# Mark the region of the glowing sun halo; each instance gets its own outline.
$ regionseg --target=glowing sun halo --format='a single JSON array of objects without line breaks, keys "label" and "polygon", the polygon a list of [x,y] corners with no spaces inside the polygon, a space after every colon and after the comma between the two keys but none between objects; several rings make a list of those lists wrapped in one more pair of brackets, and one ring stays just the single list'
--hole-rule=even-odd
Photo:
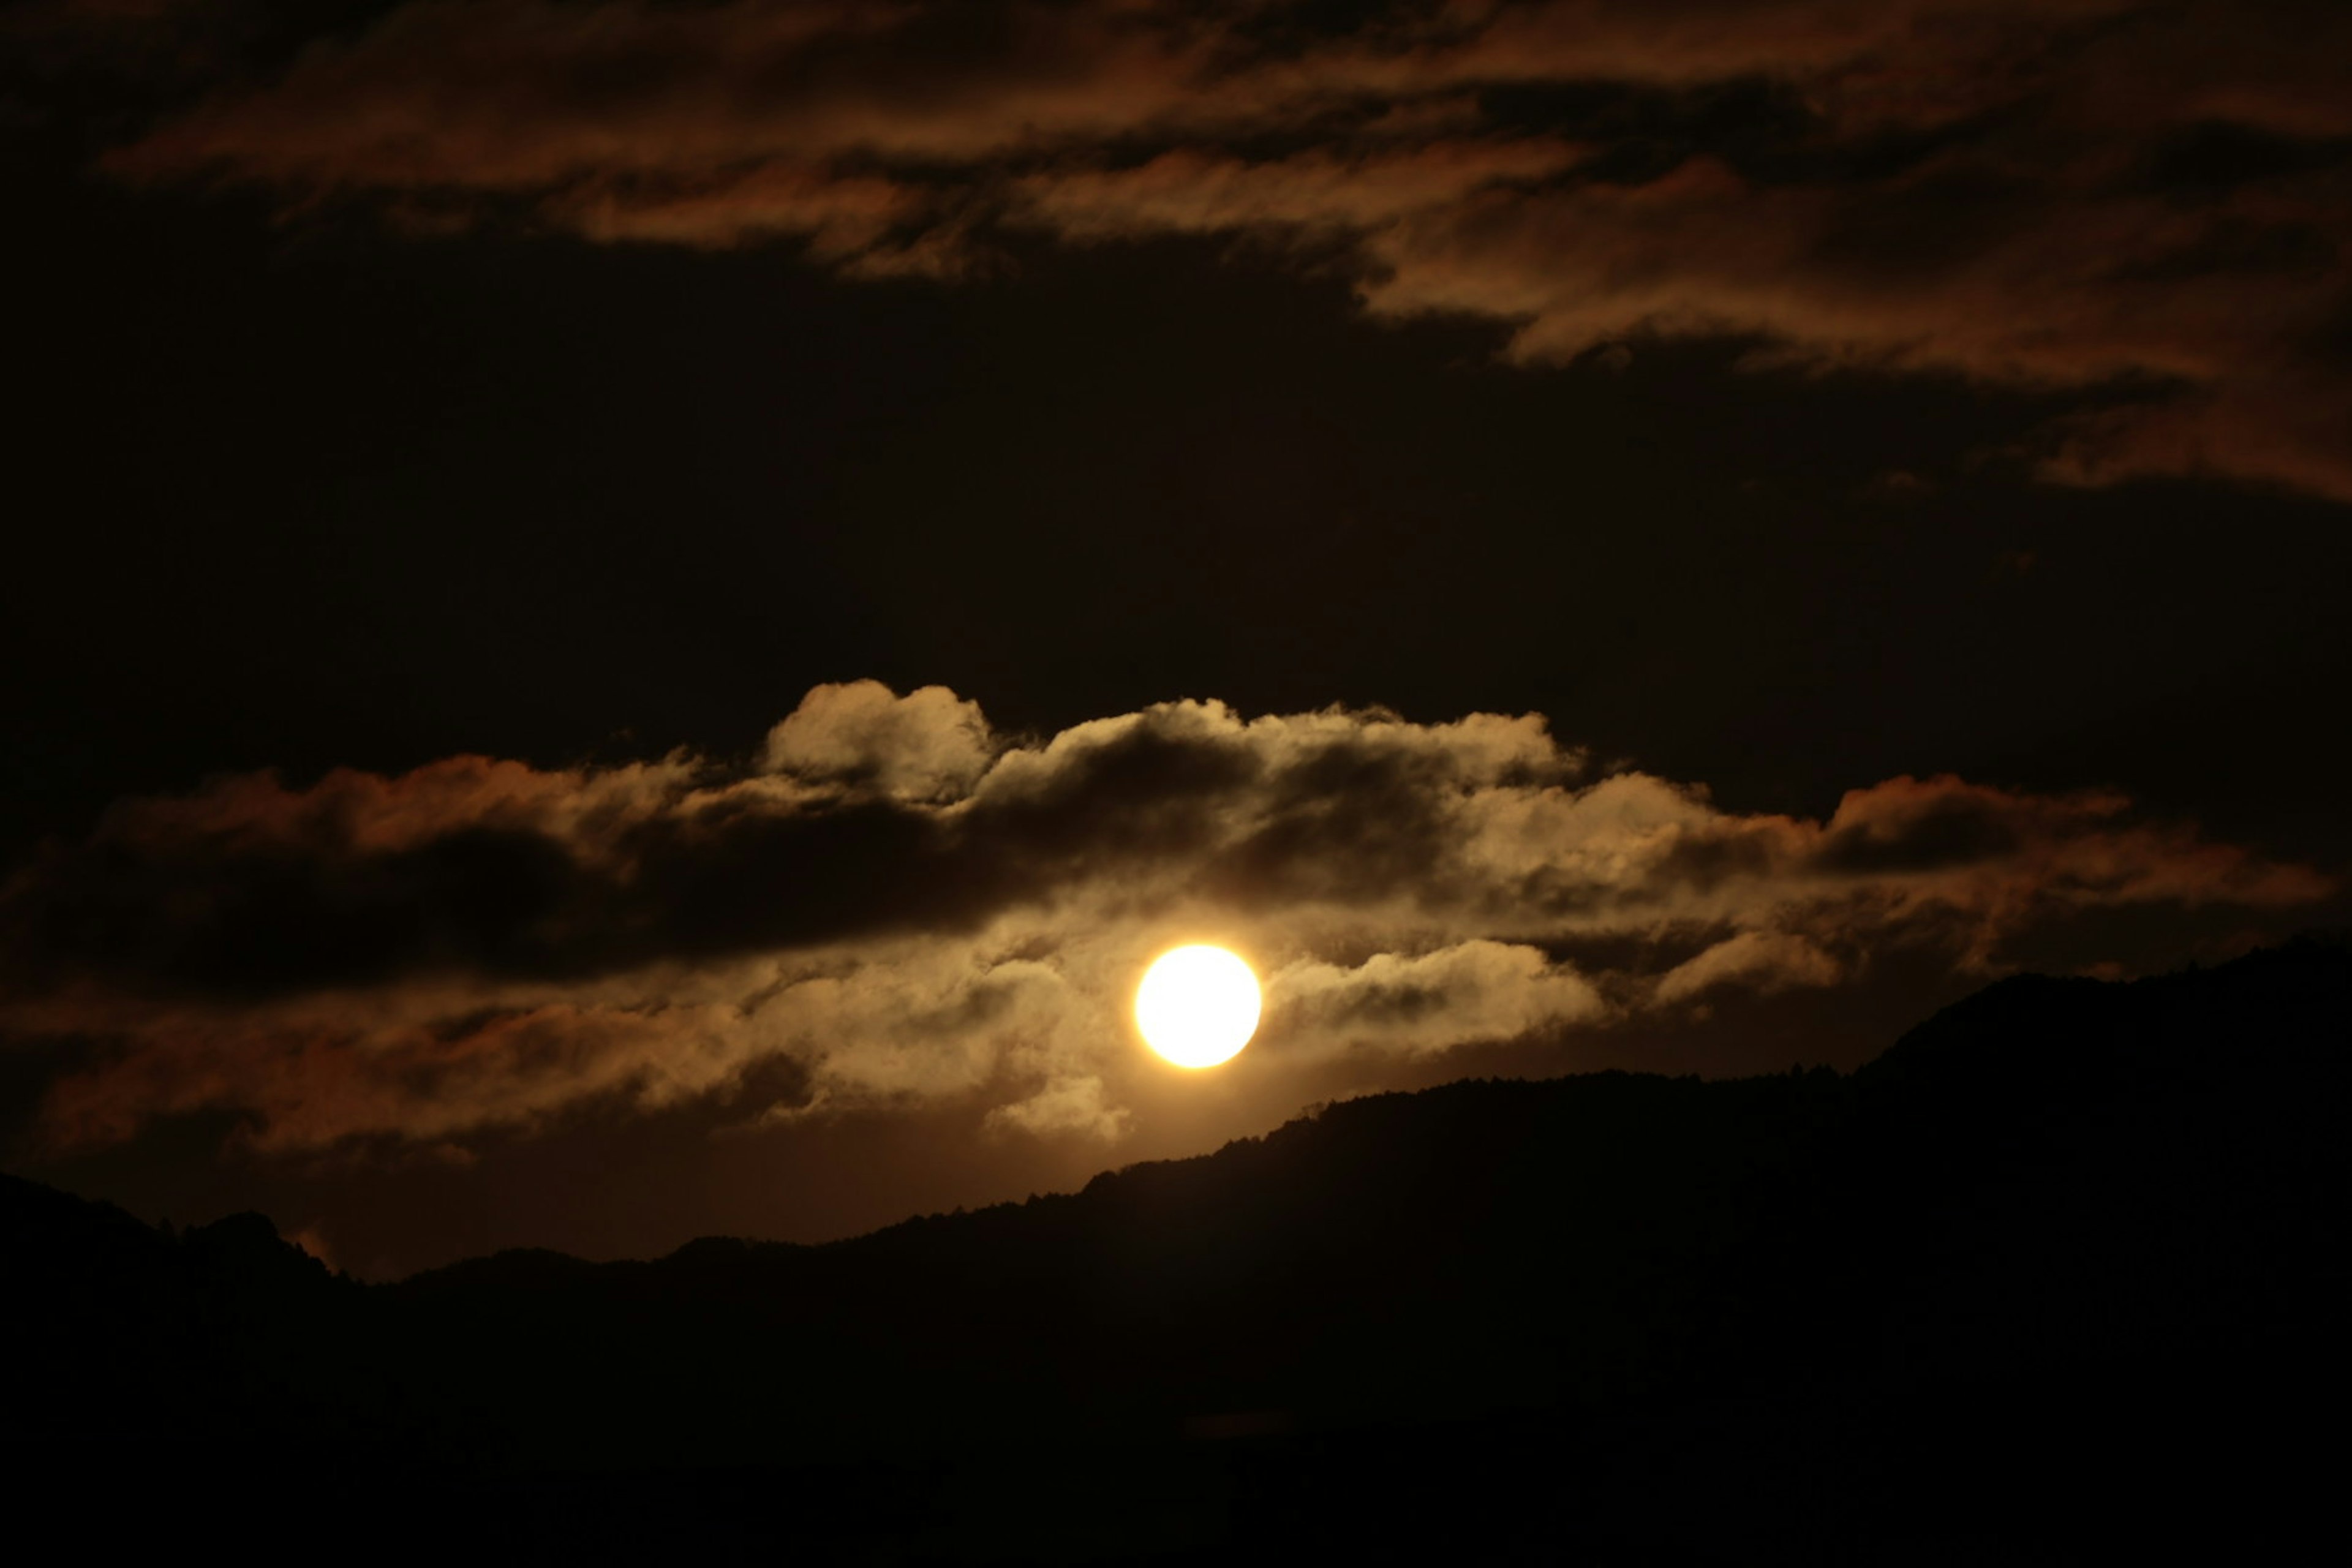
[{"label": "glowing sun halo", "polygon": [[1257,979],[1245,962],[1229,951],[1210,945],[1187,945],[1163,953],[1147,971],[1136,994],[1135,1016],[1145,1042],[1162,1058],[1181,1067],[1198,1068],[1219,1065],[1238,1054],[1252,1037],[1260,1017],[1261,997]]}]

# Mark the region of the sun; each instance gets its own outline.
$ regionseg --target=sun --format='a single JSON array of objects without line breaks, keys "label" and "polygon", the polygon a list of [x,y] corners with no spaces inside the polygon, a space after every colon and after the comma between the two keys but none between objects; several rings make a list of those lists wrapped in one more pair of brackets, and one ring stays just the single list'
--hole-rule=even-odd
[{"label": "sun", "polygon": [[1233,1058],[1250,1041],[1261,1016],[1261,994],[1257,978],[1244,961],[1223,948],[1198,944],[1178,947],[1160,956],[1146,972],[1135,997],[1135,1019],[1147,1045],[1172,1064],[1192,1068],[1211,1068]]}]

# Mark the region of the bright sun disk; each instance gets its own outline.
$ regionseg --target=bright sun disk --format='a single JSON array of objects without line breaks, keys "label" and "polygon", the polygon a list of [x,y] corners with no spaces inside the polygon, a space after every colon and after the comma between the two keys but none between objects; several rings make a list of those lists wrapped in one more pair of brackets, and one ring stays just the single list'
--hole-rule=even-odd
[{"label": "bright sun disk", "polygon": [[1197,944],[1176,948],[1159,957],[1146,972],[1136,995],[1135,1016],[1145,1042],[1162,1058],[1179,1066],[1195,1068],[1215,1066],[1234,1057],[1251,1039],[1260,1017],[1261,997],[1257,978],[1244,961],[1223,948]]}]

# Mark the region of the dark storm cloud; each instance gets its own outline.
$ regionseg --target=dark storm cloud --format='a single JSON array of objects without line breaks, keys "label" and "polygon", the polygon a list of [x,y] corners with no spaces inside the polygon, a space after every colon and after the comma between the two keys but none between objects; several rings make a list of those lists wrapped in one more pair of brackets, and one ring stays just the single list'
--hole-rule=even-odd
[{"label": "dark storm cloud", "polygon": [[[1944,779],[1897,779],[1850,794],[1827,822],[1720,811],[1702,790],[1630,772],[1599,776],[1534,715],[1420,725],[1372,710],[1242,718],[1218,703],[1171,703],[1028,741],[995,734],[975,707],[936,687],[904,697],[867,681],[815,689],[747,769],[693,759],[559,772],[462,757],[394,777],[340,771],[302,790],[261,775],[224,780],[194,796],[121,803],[83,844],[52,846],[0,890],[0,1026],[19,1037],[79,1040],[79,1065],[53,1087],[47,1123],[61,1142],[109,1142],[175,1110],[233,1110],[264,1147],[312,1147],[367,1134],[430,1141],[539,1121],[600,1096],[651,1106],[731,1091],[764,1063],[786,1062],[803,1096],[775,1115],[960,1094],[992,1096],[997,1127],[1114,1137],[1124,1125],[1119,1006],[1152,951],[1204,935],[1249,952],[1268,977],[1266,1058],[1307,1064],[1354,1052],[1408,1057],[1601,1022],[1721,991],[1838,984],[1887,944],[1927,945],[1965,969],[1997,971],[2010,943],[2110,910],[2208,910],[2230,931],[2326,897],[2330,880],[2139,816],[2117,795],[2031,795]],[[1622,972],[1549,956],[1633,940]],[[1687,952],[1665,970],[1636,962],[1645,942]]]},{"label": "dark storm cloud", "polygon": [[108,160],[123,179],[260,182],[300,200],[351,191],[435,225],[521,210],[593,238],[721,247],[784,237],[851,273],[955,272],[989,260],[992,236],[1022,229],[1077,244],[1176,233],[1243,234],[1356,257],[1366,307],[1387,316],[1459,311],[1508,324],[1513,354],[1540,363],[1681,336],[1754,339],[1758,361],[2074,392],[2083,403],[2031,453],[2047,478],[2083,484],[2147,474],[2224,474],[2352,500],[2352,354],[2346,352],[2352,196],[2352,13],[2335,4],[2156,4],[2144,0],[1695,0],[1673,5],[1601,0],[1369,7],[1115,3],[601,5],[417,0],[173,117]]}]

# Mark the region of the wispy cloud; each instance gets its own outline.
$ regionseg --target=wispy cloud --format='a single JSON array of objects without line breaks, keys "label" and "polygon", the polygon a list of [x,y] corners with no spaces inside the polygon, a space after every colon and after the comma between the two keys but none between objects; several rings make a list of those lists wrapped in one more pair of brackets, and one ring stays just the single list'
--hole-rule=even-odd
[{"label": "wispy cloud", "polygon": [[[359,192],[441,226],[519,209],[593,239],[720,247],[788,239],[851,274],[959,273],[1014,229],[1081,243],[1180,233],[1249,234],[1353,251],[1374,313],[1469,312],[1507,325],[1512,354],[1540,363],[1690,334],[1756,339],[1759,363],[1963,377],[1988,385],[2083,392],[2083,411],[2047,431],[2034,456],[2050,479],[2088,485],[2148,473],[2222,475],[2352,500],[2352,12],[2303,0],[2231,5],[2126,0],[1695,0],[1672,6],[1606,0],[1375,5],[1338,26],[1327,7],[1139,0],[552,5],[546,0],[415,0],[361,33],[321,40],[280,70],[215,94],[109,158],[123,179],[259,182],[298,199]],[[47,7],[47,38],[75,15],[120,27],[105,9]]]}]

